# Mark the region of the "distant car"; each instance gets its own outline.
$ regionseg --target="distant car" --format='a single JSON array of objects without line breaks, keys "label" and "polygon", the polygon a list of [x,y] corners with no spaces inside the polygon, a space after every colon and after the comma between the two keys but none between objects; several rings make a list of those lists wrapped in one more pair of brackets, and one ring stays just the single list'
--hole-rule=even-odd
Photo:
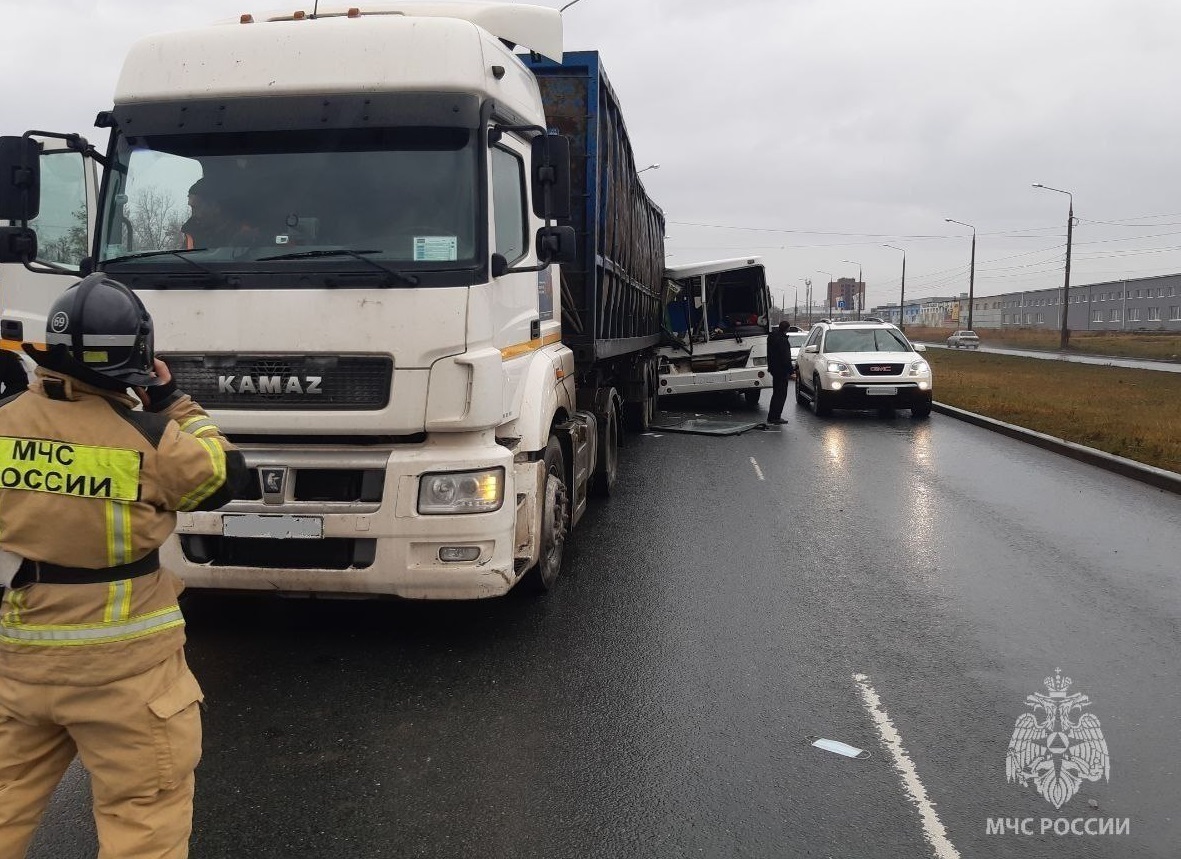
[{"label": "distant car", "polygon": [[980,341],[978,336],[973,330],[956,330],[947,340],[947,344],[949,348],[979,348]]},{"label": "distant car", "polygon": [[932,408],[932,375],[930,366],[919,353],[925,347],[913,345],[897,327],[875,317],[858,321],[838,321],[824,320],[814,325],[798,358],[798,371],[795,385],[797,403],[804,406],[810,404],[818,417],[826,415],[833,409],[879,409],[908,408],[915,419],[928,418]]},{"label": "distant car", "polygon": [[798,356],[800,351],[808,337],[808,332],[794,332],[789,330],[787,334],[790,346],[790,350],[792,365],[792,377],[796,375]]}]

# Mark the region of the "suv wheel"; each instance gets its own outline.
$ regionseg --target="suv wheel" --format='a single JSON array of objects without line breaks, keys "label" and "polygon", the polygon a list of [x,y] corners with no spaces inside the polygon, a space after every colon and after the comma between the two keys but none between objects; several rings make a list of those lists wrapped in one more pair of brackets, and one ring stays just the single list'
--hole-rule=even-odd
[{"label": "suv wheel", "polygon": [[831,412],[831,407],[821,385],[818,375],[814,375],[812,380],[813,386],[812,404],[815,414],[819,417],[828,416]]},{"label": "suv wheel", "polygon": [[809,403],[808,399],[803,392],[801,376],[798,373],[795,380],[795,398],[798,405],[805,406]]}]

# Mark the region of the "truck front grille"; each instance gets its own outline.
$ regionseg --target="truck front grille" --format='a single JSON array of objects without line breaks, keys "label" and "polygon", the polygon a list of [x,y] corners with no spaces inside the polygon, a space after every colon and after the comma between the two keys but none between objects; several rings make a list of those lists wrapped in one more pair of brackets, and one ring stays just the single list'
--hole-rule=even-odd
[{"label": "truck front grille", "polygon": [[[291,500],[298,502],[380,502],[383,497],[385,472],[378,469],[297,468],[292,470],[294,479]],[[263,497],[258,468],[250,468],[248,479],[234,499],[243,501],[260,501]]]},{"label": "truck front grille", "polygon": [[171,354],[161,356],[168,364],[179,387],[204,407],[233,410],[380,410],[389,403],[393,368],[392,358],[385,356],[332,355],[216,355]]},{"label": "truck front grille", "polygon": [[376,553],[376,539],[329,538],[314,540],[291,539],[236,538],[207,535],[181,535],[180,540],[183,553],[188,562],[215,566],[252,567],[272,569],[322,569],[339,570],[368,568],[374,562]]}]

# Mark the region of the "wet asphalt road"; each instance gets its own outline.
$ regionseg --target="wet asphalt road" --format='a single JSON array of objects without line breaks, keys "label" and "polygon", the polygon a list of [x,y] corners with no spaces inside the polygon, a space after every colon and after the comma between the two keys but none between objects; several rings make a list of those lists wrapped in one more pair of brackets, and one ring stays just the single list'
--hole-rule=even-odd
[{"label": "wet asphalt road", "polygon": [[[190,660],[208,695],[205,754],[199,773],[193,857],[1014,857],[1177,857],[1181,851],[1181,621],[1181,498],[938,415],[925,422],[845,412],[819,420],[788,402],[789,427],[725,438],[658,433],[630,443],[616,495],[594,507],[570,545],[561,586],[547,598],[438,605],[200,597],[190,608]],[[1005,756],[1014,722],[1057,666],[1091,699],[1111,753],[1111,781],[1087,782],[1061,810],[1005,778]],[[95,856],[84,777],[71,771],[30,856],[59,859]],[[955,852],[935,853],[853,675],[878,693]],[[1130,835],[986,835],[987,818],[1129,818]],[[839,739],[871,752],[868,760],[851,760],[808,746],[809,735]]]},{"label": "wet asphalt road", "polygon": [[[1112,356],[1086,355],[1057,351],[1035,350],[1025,350],[982,346],[968,351],[976,351],[988,353],[1088,364],[1181,373],[1181,362],[1174,361],[1124,358]],[[948,348],[945,343],[923,342],[928,348]]]}]

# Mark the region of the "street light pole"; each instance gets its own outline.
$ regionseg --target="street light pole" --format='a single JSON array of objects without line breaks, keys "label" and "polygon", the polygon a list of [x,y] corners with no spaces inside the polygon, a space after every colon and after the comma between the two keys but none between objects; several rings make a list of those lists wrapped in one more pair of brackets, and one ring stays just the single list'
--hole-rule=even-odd
[{"label": "street light pole", "polygon": [[1063,290],[1060,335],[1060,349],[1064,350],[1068,348],[1070,332],[1068,324],[1071,258],[1072,245],[1073,211],[1073,196],[1071,192],[1037,183],[1032,183],[1034,187],[1066,194],[1069,199],[1066,252],[1064,285]]},{"label": "street light pole", "polygon": [[974,269],[976,246],[976,228],[969,224],[948,218],[944,218],[946,222],[953,223],[973,229],[972,230],[969,295],[967,327],[970,331],[972,328],[974,301]]},{"label": "street light pole", "polygon": [[863,271],[861,263],[855,261],[843,260],[845,263],[858,265],[859,272],[857,282],[855,285],[855,298],[857,306],[856,311],[859,320],[863,309],[864,298],[860,288],[863,288]]},{"label": "street light pole", "polygon": [[826,299],[827,315],[830,319],[832,315],[831,292],[831,288],[834,278],[832,273],[821,270],[817,270],[818,273],[823,273],[827,275],[829,279],[829,281],[826,287]]},{"label": "street light pole", "polygon": [[887,245],[882,246],[900,251],[903,254],[900,298],[899,319],[899,328],[904,331],[904,326],[905,318],[904,314],[905,302],[905,285],[906,263],[906,253],[905,249]]}]

